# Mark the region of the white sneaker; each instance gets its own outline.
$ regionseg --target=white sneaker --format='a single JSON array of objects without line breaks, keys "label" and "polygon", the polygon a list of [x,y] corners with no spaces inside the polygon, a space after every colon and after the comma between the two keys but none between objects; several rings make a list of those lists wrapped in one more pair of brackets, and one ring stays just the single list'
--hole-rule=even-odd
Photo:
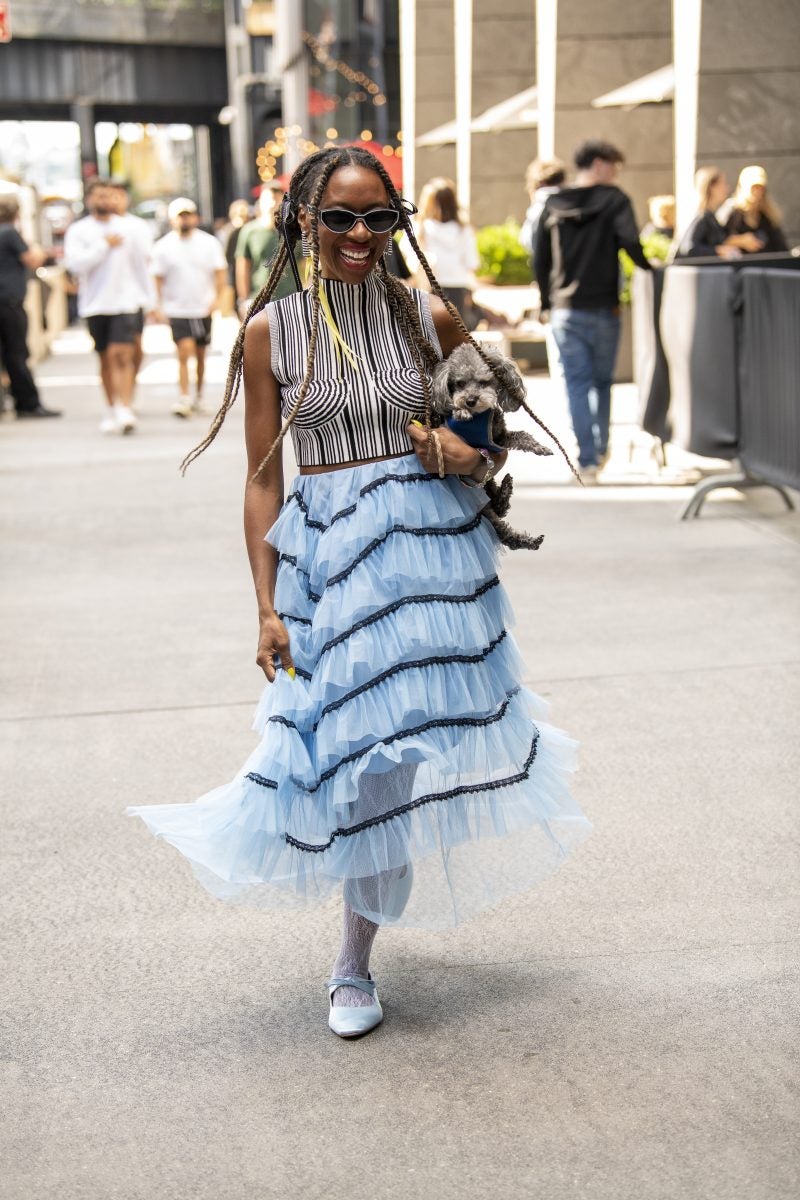
[{"label": "white sneaker", "polygon": [[204,403],[202,399],[198,397],[194,401],[192,407],[192,411],[195,415],[202,416],[206,416],[210,415],[210,410]]},{"label": "white sneaker", "polygon": [[597,465],[594,464],[579,468],[580,476],[584,486],[595,486],[598,482],[599,469]]},{"label": "white sneaker", "polygon": [[182,398],[172,406],[172,413],[180,418],[189,419],[192,415],[192,404],[188,397]]},{"label": "white sneaker", "polygon": [[126,435],[132,433],[136,428],[138,423],[135,415],[128,406],[120,405],[115,405],[115,411],[117,415],[118,426],[122,434]]},{"label": "white sneaker", "polygon": [[117,434],[120,430],[120,425],[116,414],[114,410],[110,410],[108,415],[102,420],[99,426],[99,430],[103,435]]}]

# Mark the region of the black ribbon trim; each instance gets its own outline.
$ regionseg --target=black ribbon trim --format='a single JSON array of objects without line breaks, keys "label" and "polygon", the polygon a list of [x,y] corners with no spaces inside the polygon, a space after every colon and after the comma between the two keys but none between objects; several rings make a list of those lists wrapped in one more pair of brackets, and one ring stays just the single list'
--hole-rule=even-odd
[{"label": "black ribbon trim", "polygon": [[[453,727],[475,728],[489,726],[503,719],[506,713],[512,698],[520,691],[518,687],[507,693],[505,699],[497,711],[489,717],[434,718],[411,728],[400,730],[344,757],[337,763],[322,772],[317,783],[311,786],[295,781],[295,786],[309,794],[315,793],[325,783],[335,776],[342,767],[356,761],[368,753],[378,745],[390,745],[399,740],[415,736],[433,729]],[[251,771],[246,777],[255,783],[263,785],[263,777]],[[279,723],[289,726],[294,725],[286,718],[278,717]],[[270,779],[265,786],[275,787],[274,783]]]},{"label": "black ribbon trim", "polygon": [[[340,520],[355,513],[357,509],[357,502],[339,511],[332,516],[328,525],[322,522],[310,517],[309,509],[301,493],[295,490],[287,495],[287,502],[294,500],[303,514],[307,526],[324,532]],[[362,498],[381,487],[390,482],[408,483],[415,482],[427,482],[438,481],[438,475],[427,472],[416,472],[408,475],[388,474],[370,482],[359,490],[359,498]]]},{"label": "black ribbon trim", "polygon": [[370,818],[350,827],[339,827],[334,830],[326,843],[316,845],[302,842],[287,832],[283,835],[286,842],[298,850],[313,853],[321,853],[329,849],[338,838],[349,837],[430,803],[453,799],[459,796],[476,794],[508,787],[528,779],[537,754],[540,732],[534,727],[534,735],[529,753],[520,771],[504,779],[478,784],[468,784],[442,792],[425,795],[396,808],[385,814]]},{"label": "black ribbon trim", "polygon": [[429,666],[446,665],[451,663],[474,664],[484,661],[488,656],[508,635],[505,629],[483,650],[473,655],[446,655],[434,656],[395,665],[339,699],[328,704],[322,709],[319,720],[313,725],[313,732],[317,729],[322,719],[348,702],[400,672]]},{"label": "black ribbon trim", "polygon": [[399,524],[394,525],[388,529],[386,533],[368,543],[365,547],[349,566],[327,580],[325,586],[328,588],[344,581],[360,563],[364,561],[372,552],[378,548],[391,536],[397,533],[403,533],[416,537],[432,536],[437,537],[457,536],[468,533],[477,528],[482,519],[482,515],[479,511],[469,522],[461,526],[445,528],[437,527],[429,527],[417,528]]},{"label": "black ribbon trim", "polygon": [[351,628],[339,634],[324,644],[320,651],[319,657],[357,632],[382,619],[408,604],[417,603],[421,604],[442,602],[456,604],[464,604],[474,602],[500,583],[499,578],[494,576],[476,589],[473,593],[463,596],[453,596],[446,594],[424,594],[405,597],[391,603],[355,623]]},{"label": "black ribbon trim", "polygon": [[311,619],[298,616],[294,614],[279,612],[277,615],[281,621],[291,621],[303,625],[312,626],[313,623]]}]

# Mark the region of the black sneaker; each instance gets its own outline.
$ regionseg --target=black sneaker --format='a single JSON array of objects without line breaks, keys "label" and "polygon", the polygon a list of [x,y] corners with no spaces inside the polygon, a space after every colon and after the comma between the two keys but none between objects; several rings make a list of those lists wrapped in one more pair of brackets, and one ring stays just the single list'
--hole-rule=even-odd
[{"label": "black sneaker", "polygon": [[17,419],[27,419],[32,418],[36,419],[47,418],[62,417],[62,411],[50,409],[40,404],[32,409],[17,410]]}]

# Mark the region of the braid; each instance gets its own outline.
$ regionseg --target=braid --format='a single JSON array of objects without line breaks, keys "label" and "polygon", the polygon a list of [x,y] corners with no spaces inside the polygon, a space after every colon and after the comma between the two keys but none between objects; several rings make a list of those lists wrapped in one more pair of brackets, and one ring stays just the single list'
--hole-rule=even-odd
[{"label": "braid", "polygon": [[310,290],[312,310],[309,346],[304,377],[297,398],[276,439],[252,476],[251,481],[255,482],[265,467],[273,458],[295,419],[307,394],[313,373],[318,338],[321,304],[319,292],[320,286],[319,259],[318,208],[331,174],[340,164],[338,157],[332,159],[322,172],[311,200],[309,213],[311,226],[312,266]]},{"label": "braid", "polygon": [[423,394],[426,427],[430,433],[432,409],[432,397],[430,373],[439,361],[437,353],[425,335],[420,322],[418,311],[408,290],[380,262],[378,269],[385,285],[390,306],[408,346],[421,381]]},{"label": "braid", "polygon": [[[279,236],[279,246],[269,264],[268,277],[264,286],[250,305],[232,348],[223,400],[204,439],[186,455],[180,467],[182,473],[215,439],[229,411],[237,398],[242,378],[245,333],[249,321],[269,303],[289,261],[289,254],[283,234],[284,226],[284,214],[280,210],[276,216],[275,223]],[[285,223],[292,254],[302,234],[297,219],[297,210],[305,181],[318,164],[321,157],[327,157],[327,152],[310,156],[300,164],[292,176],[289,193],[292,211]],[[285,434],[285,428],[259,468],[259,473]]]},{"label": "braid", "polygon": [[264,286],[254,299],[247,312],[237,335],[231,354],[223,401],[204,439],[185,456],[180,468],[182,473],[212,443],[220,429],[228,412],[236,400],[241,382],[243,367],[243,351],[246,328],[250,320],[266,306],[282,275],[288,260],[288,252],[282,240],[279,248],[270,263],[269,275]]}]

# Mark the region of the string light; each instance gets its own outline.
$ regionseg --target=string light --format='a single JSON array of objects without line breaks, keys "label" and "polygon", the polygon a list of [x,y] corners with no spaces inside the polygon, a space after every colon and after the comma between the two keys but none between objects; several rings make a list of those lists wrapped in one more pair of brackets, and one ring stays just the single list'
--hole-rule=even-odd
[{"label": "string light", "polygon": [[[302,31],[302,39],[310,49],[317,62],[328,71],[335,71],[342,75],[349,83],[361,85],[366,91],[356,91],[355,95],[360,102],[371,98],[373,104],[382,105],[386,103],[386,98],[378,84],[362,71],[356,71],[343,60],[336,60],[331,57],[321,42],[308,31]],[[347,102],[350,97],[346,97],[344,103],[349,107],[353,106]],[[370,62],[377,65],[377,60],[370,59]]]},{"label": "string light", "polygon": [[[369,101],[376,107],[385,106],[388,100],[378,83],[362,71],[356,71],[345,60],[332,58],[323,44],[311,32],[303,31],[302,38],[316,61],[310,68],[311,77],[317,78],[326,72],[337,72],[351,84],[351,90],[343,97],[332,95],[330,107],[334,108],[341,104],[346,108],[354,108],[357,104]],[[256,162],[260,179],[267,184],[278,174],[281,159],[285,157],[291,139],[297,139],[297,144],[304,154],[314,153],[320,148],[313,140],[303,138],[303,129],[297,124],[290,127],[276,126],[273,137],[257,151]],[[335,148],[340,133],[334,125],[325,130],[325,148]],[[388,143],[381,148],[386,157],[402,157],[402,146],[394,147]],[[368,142],[373,140],[373,131],[365,127],[360,134],[360,140]],[[382,64],[377,56],[370,56],[369,67],[378,67]],[[402,142],[402,131],[397,131],[396,138],[398,143]]]}]

